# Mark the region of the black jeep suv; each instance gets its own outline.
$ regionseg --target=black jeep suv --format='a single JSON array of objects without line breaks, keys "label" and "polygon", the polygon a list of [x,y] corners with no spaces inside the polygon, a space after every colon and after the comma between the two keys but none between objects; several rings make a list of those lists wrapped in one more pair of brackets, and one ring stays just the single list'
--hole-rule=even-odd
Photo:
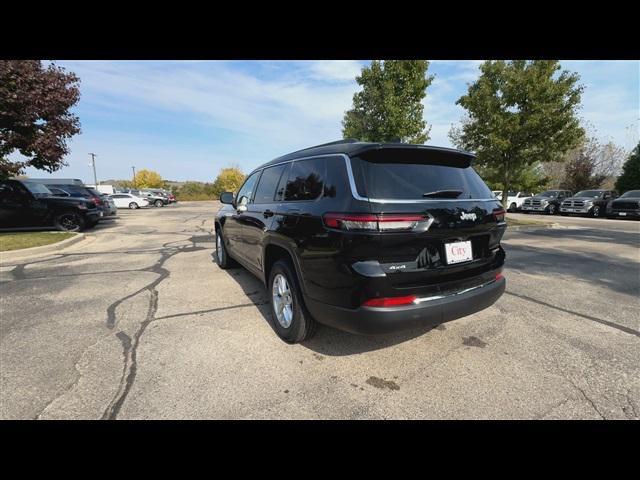
[{"label": "black jeep suv", "polygon": [[100,212],[93,201],[82,198],[64,197],[57,197],[44,185],[32,182],[13,180],[0,181],[0,230],[27,230],[49,228],[53,227],[60,230],[77,231],[96,225],[100,218]]},{"label": "black jeep suv", "polygon": [[276,159],[254,170],[235,196],[229,191],[221,195],[222,207],[215,217],[216,255],[218,266],[228,269],[236,260],[265,283],[268,289],[273,315],[272,327],[283,340],[293,343],[304,340],[313,333],[316,321],[351,332],[365,334],[389,332],[421,325],[435,325],[474,313],[493,304],[505,290],[505,280],[501,273],[505,257],[500,242],[506,228],[505,213],[500,203],[470,165],[473,155],[467,152],[421,145],[368,143],[344,140],[299,151]]}]

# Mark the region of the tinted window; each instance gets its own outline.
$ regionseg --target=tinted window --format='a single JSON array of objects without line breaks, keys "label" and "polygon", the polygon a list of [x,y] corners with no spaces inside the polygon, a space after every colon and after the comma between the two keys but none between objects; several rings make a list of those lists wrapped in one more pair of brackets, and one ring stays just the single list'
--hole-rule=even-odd
[{"label": "tinted window", "polygon": [[260,171],[250,176],[243,185],[238,193],[237,197],[237,205],[247,204],[251,200],[255,185],[258,178]]},{"label": "tinted window", "polygon": [[26,182],[24,184],[31,193],[36,197],[49,196],[51,195],[51,192],[45,185],[36,183]]},{"label": "tinted window", "polygon": [[[358,192],[363,196],[381,199],[422,199],[427,197],[423,194],[432,193],[428,198],[491,199],[495,197],[477,173],[469,166],[460,166],[433,164],[423,161],[419,163],[397,161],[391,157],[389,162],[380,161],[372,162],[353,157],[351,163]],[[432,192],[444,192],[439,194]]]},{"label": "tinted window", "polygon": [[629,197],[635,198],[640,197],[640,190],[634,190],[626,192],[620,197],[630,198]]},{"label": "tinted window", "polygon": [[296,161],[292,165],[285,189],[285,201],[313,200],[319,197],[323,190],[323,185],[326,175],[326,162],[324,158],[320,158],[308,160]]},{"label": "tinted window", "polygon": [[581,191],[575,194],[576,197],[598,197],[603,193],[602,191],[592,190],[584,190],[586,191]]},{"label": "tinted window", "polygon": [[254,203],[270,203],[274,201],[275,194],[281,175],[285,168],[285,164],[273,167],[263,170],[263,172],[256,189],[256,194],[254,199]]}]

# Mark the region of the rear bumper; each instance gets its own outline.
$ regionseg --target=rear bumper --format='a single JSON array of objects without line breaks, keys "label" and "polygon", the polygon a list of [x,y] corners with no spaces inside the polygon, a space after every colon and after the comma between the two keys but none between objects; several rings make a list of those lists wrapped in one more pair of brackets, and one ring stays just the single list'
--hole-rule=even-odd
[{"label": "rear bumper", "polygon": [[339,329],[358,334],[378,334],[404,330],[421,326],[436,325],[472,314],[489,307],[498,300],[505,290],[506,280],[502,278],[479,287],[461,293],[453,294],[440,298],[424,299],[419,303],[408,306],[380,308],[362,307],[355,309],[348,309],[331,305],[306,298],[305,303],[312,316],[319,322]]},{"label": "rear bumper", "polygon": [[100,211],[97,210],[95,211],[86,212],[84,218],[86,222],[98,222],[103,216]]}]

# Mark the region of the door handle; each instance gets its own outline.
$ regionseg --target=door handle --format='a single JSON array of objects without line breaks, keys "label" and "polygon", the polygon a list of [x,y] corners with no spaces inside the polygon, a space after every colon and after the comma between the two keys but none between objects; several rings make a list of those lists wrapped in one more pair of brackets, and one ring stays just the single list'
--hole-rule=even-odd
[{"label": "door handle", "polygon": [[274,215],[274,212],[268,209],[263,212],[263,214],[264,218],[268,218]]}]

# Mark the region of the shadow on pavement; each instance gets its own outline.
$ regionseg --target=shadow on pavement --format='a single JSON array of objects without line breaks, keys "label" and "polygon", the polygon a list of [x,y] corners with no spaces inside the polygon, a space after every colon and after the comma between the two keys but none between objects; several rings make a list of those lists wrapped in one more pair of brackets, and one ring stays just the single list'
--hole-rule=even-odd
[{"label": "shadow on pavement", "polygon": [[[640,278],[638,264],[629,260],[619,259],[609,256],[605,252],[601,254],[595,253],[591,255],[581,252],[560,251],[529,246],[517,245],[505,246],[507,257],[505,268],[513,268],[530,274],[548,276],[561,275],[573,277],[578,280],[606,288],[614,292],[640,296]],[[575,285],[569,285],[573,288],[580,288]]]},{"label": "shadow on pavement", "polygon": [[[419,328],[390,334],[370,336],[356,335],[319,324],[315,335],[310,339],[300,344],[321,355],[334,356],[346,356],[386,348],[407,341],[422,335],[434,329],[432,326]],[[268,324],[272,325],[270,301],[262,282],[242,267],[226,270],[230,277],[237,282],[249,299],[256,307]],[[444,324],[434,328],[439,330],[447,329]],[[215,250],[212,254],[212,261],[215,265]]]},{"label": "shadow on pavement", "polygon": [[621,245],[634,246],[640,248],[640,230],[636,232],[609,231],[597,229],[557,229],[548,228],[544,229],[533,229],[526,232],[529,235],[540,238],[548,238],[568,240],[582,240],[590,242],[595,242],[606,243],[612,245]]}]

